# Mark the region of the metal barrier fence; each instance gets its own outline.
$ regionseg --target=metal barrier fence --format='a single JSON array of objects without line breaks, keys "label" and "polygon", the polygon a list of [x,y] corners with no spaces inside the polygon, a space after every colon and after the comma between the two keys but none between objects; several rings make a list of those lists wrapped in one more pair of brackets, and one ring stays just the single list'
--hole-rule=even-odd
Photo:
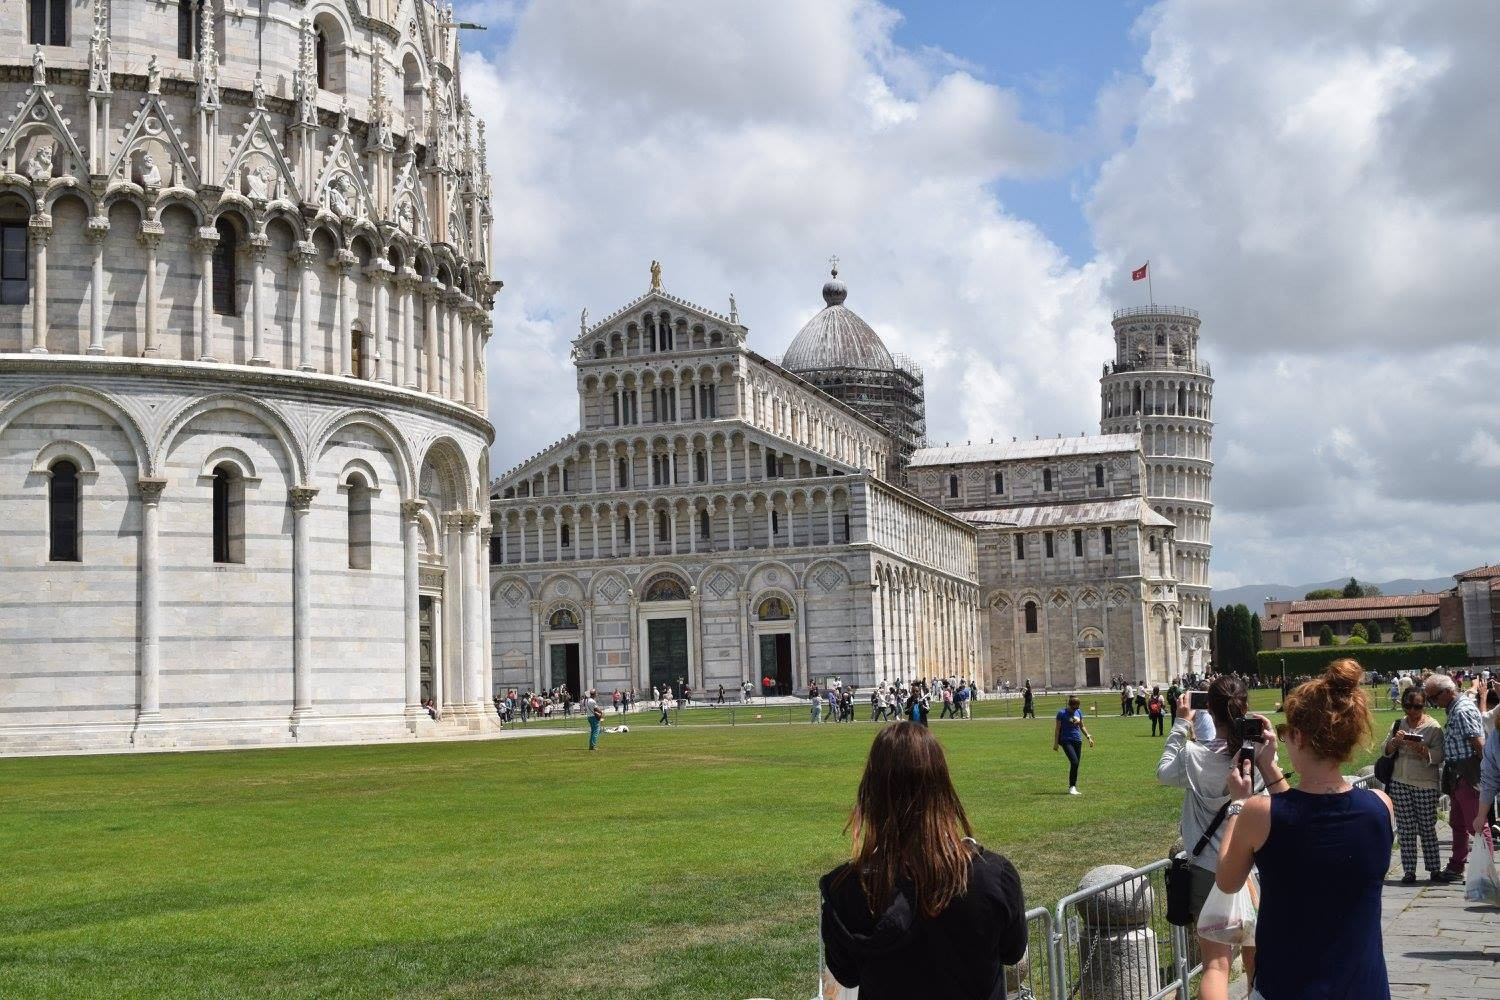
[{"label": "metal barrier fence", "polygon": [[1063,898],[1057,905],[1054,938],[1055,985],[1052,1000],[1154,1000],[1170,997],[1189,1000],[1192,979],[1202,971],[1189,929],[1172,925],[1166,918],[1165,873],[1171,862],[1165,859],[1139,869],[1101,872],[1102,878]]}]

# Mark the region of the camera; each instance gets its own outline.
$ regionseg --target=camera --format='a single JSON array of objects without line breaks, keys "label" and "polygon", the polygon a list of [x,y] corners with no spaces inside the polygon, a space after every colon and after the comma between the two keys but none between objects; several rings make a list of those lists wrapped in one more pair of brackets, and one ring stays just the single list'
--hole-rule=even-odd
[{"label": "camera", "polygon": [[1208,710],[1208,693],[1205,691],[1193,691],[1189,693],[1189,706],[1192,711],[1204,711]]},{"label": "camera", "polygon": [[1253,762],[1256,752],[1256,745],[1265,742],[1265,734],[1261,718],[1247,717],[1237,718],[1234,722],[1234,729],[1236,737],[1240,744],[1238,756],[1239,761]]}]

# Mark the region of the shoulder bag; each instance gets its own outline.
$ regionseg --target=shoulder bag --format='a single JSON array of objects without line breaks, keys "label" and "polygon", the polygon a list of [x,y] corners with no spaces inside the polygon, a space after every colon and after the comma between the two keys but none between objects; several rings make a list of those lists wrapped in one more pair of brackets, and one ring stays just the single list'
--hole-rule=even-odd
[{"label": "shoulder bag", "polygon": [[[1396,757],[1399,752],[1399,747],[1393,754],[1382,754],[1375,762],[1373,766],[1373,777],[1383,786],[1388,786],[1393,778]],[[1391,736],[1395,735],[1399,727],[1399,720],[1392,725]]]},{"label": "shoulder bag", "polygon": [[1165,881],[1167,901],[1167,921],[1176,926],[1191,926],[1195,921],[1192,912],[1192,875],[1193,861],[1207,846],[1225,819],[1230,804],[1227,800],[1220,808],[1190,854],[1186,852],[1180,852],[1173,857],[1165,873]]}]

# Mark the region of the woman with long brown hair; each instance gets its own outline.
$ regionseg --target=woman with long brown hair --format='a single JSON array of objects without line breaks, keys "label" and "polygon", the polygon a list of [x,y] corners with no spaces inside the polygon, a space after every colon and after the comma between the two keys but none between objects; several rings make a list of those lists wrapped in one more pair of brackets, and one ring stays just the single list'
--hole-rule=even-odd
[{"label": "woman with long brown hair", "polygon": [[1025,905],[1018,874],[1008,859],[979,847],[951,780],[941,745],[926,727],[904,720],[880,731],[874,739],[849,823],[853,836],[853,859],[823,876],[821,930],[828,969],[843,986],[860,988],[860,1000],[890,1000],[922,997],[931,1000],[1004,1000],[1003,966],[1019,962],[1027,948]]}]

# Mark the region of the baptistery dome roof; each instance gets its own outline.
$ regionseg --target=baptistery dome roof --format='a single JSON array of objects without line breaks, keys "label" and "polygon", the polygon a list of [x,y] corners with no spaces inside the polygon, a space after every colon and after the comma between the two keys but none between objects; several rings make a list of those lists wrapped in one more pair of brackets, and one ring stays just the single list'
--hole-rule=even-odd
[{"label": "baptistery dome roof", "polygon": [[830,279],[823,287],[824,308],[811,318],[796,336],[783,357],[782,366],[793,373],[845,368],[888,371],[896,369],[892,357],[876,332],[859,316],[843,304],[847,296],[846,286],[839,279],[835,268]]}]

